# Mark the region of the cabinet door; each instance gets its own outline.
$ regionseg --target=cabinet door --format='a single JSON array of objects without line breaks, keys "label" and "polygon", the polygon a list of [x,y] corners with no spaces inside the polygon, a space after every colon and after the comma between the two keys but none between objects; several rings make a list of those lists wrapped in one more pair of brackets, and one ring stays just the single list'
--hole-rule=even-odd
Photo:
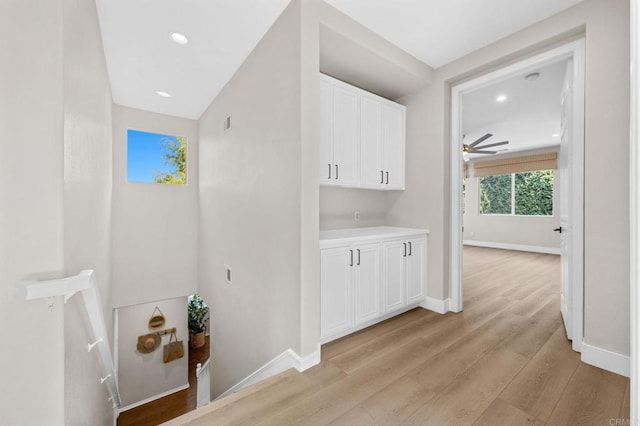
[{"label": "cabinet door", "polygon": [[377,100],[366,96],[362,96],[360,105],[361,119],[361,139],[360,143],[361,167],[361,184],[368,187],[381,187],[384,183],[384,172],[381,164],[382,150],[381,124],[382,116],[381,103]]},{"label": "cabinet door", "polygon": [[381,313],[381,309],[380,292],[381,288],[380,269],[381,264],[380,247],[379,243],[357,246],[355,249],[355,278],[354,282],[355,292],[355,321],[356,325],[377,318]]},{"label": "cabinet door", "polygon": [[320,145],[319,168],[319,176],[321,184],[327,184],[332,182],[333,174],[332,141],[332,90],[331,83],[320,77]]},{"label": "cabinet door", "polygon": [[385,104],[382,107],[382,165],[385,172],[385,189],[404,189],[405,183],[405,107]]},{"label": "cabinet door", "polygon": [[340,185],[349,185],[353,186],[359,184],[359,134],[360,130],[359,99],[357,92],[349,90],[340,86],[333,84],[333,131],[332,136],[333,162],[334,166],[333,175],[334,183]]},{"label": "cabinet door", "polygon": [[324,338],[348,329],[353,326],[353,304],[352,277],[353,273],[352,258],[352,251],[347,247],[321,250],[321,337]]},{"label": "cabinet door", "polygon": [[405,275],[406,271],[405,258],[405,244],[401,241],[397,242],[387,242],[383,243],[383,311],[386,313],[403,308],[406,304],[406,296]]},{"label": "cabinet door", "polygon": [[407,303],[409,304],[422,302],[425,298],[426,272],[426,241],[424,238],[408,239],[407,268]]}]

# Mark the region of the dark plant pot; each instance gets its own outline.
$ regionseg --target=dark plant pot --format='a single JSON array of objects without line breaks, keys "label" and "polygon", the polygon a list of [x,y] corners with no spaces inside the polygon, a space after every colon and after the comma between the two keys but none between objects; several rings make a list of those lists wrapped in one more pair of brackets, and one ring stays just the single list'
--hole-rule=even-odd
[{"label": "dark plant pot", "polygon": [[205,345],[205,331],[201,331],[203,332],[192,334],[190,332],[189,339],[189,344],[191,348],[196,349],[194,348],[199,348]]}]

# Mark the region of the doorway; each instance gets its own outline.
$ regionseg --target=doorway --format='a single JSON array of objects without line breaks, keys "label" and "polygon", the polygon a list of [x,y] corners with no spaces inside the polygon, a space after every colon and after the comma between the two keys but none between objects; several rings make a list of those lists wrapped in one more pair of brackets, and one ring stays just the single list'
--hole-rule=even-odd
[{"label": "doorway", "polygon": [[561,310],[566,329],[574,350],[580,351],[583,338],[583,247],[584,151],[584,40],[577,40],[466,82],[453,86],[451,90],[451,181],[450,311],[461,312],[464,308],[463,277],[463,200],[462,196],[464,163],[461,153],[471,142],[464,139],[462,123],[462,100],[464,95],[515,77],[535,73],[537,69],[564,61],[570,64],[563,86],[562,127],[558,132],[558,170],[562,176],[560,192],[564,195],[564,207],[560,213],[561,225],[557,228],[561,231],[562,295]]}]

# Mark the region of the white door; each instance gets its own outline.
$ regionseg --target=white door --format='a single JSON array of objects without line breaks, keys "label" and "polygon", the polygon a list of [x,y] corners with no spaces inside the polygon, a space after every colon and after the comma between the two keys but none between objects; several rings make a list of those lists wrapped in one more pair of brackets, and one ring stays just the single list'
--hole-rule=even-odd
[{"label": "white door", "polygon": [[380,256],[380,244],[367,244],[355,247],[355,278],[354,282],[355,292],[355,324],[361,324],[379,316],[381,310],[380,291],[381,287],[380,270],[381,261]]},{"label": "white door", "polygon": [[423,237],[419,239],[412,239],[407,242],[408,246],[407,261],[407,304],[423,302],[425,298],[426,268],[426,241]]},{"label": "white door", "polygon": [[327,337],[348,329],[353,326],[353,292],[352,288],[353,264],[353,250],[348,247],[321,250],[321,338]]},{"label": "white door", "polygon": [[382,105],[382,141],[383,145],[382,156],[382,164],[384,171],[384,184],[387,189],[404,189],[404,180],[405,172],[404,168],[405,158],[405,113],[404,108],[387,105]]},{"label": "white door", "polygon": [[400,241],[396,242],[383,242],[383,305],[384,313],[388,313],[403,308],[406,304],[406,277],[405,279],[406,269],[405,260],[407,247],[406,243]]},{"label": "white door", "polygon": [[560,191],[561,203],[560,220],[561,254],[561,311],[568,339],[573,339],[573,314],[572,303],[573,297],[571,284],[572,280],[570,267],[572,250],[571,243],[571,232],[573,231],[569,222],[572,190],[571,167],[572,155],[571,151],[573,107],[573,60],[569,59],[562,88],[561,99],[561,140],[557,171],[560,178]]},{"label": "white door", "polygon": [[365,96],[361,96],[361,139],[360,143],[361,163],[361,183],[367,186],[378,187],[383,185],[384,181],[384,173],[381,164],[381,105],[379,101],[369,98]]},{"label": "white door", "polygon": [[359,134],[360,130],[359,97],[357,93],[346,89],[337,85],[333,85],[333,113],[332,117],[333,123],[332,145],[333,151],[333,179],[336,184],[347,185],[357,185],[359,182]]},{"label": "white door", "polygon": [[319,168],[319,173],[320,183],[326,184],[332,181],[333,175],[332,130],[333,126],[332,121],[332,90],[330,82],[320,78],[320,145]]}]

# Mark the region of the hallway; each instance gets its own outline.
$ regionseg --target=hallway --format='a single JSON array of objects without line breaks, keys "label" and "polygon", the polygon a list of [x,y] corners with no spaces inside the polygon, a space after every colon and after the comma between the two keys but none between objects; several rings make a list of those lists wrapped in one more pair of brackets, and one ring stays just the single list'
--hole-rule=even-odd
[{"label": "hallway", "polygon": [[321,364],[300,374],[292,370],[205,407],[169,424],[215,425],[234,424],[358,425],[387,424],[443,425],[450,424],[503,425],[607,425],[611,419],[627,419],[629,415],[629,379],[582,363],[565,336],[559,309],[559,257],[551,255],[472,247],[465,247],[465,309],[464,313],[440,315],[420,308],[323,346]]}]

